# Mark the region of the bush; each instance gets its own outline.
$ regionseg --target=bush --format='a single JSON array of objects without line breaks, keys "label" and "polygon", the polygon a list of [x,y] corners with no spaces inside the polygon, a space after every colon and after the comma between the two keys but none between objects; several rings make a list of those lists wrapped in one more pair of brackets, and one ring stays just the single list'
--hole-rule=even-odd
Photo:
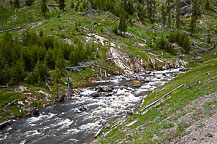
[{"label": "bush", "polygon": [[161,49],[174,55],[176,55],[176,52],[173,46],[168,42],[163,38],[165,37],[161,37],[157,42],[155,46],[157,48]]},{"label": "bush", "polygon": [[182,52],[185,53],[189,53],[190,49],[191,49],[190,44],[190,40],[189,36],[185,35],[187,34],[183,34],[181,33],[178,32],[174,33],[170,33],[169,38],[169,42],[174,43],[176,42],[178,45],[182,47]]}]

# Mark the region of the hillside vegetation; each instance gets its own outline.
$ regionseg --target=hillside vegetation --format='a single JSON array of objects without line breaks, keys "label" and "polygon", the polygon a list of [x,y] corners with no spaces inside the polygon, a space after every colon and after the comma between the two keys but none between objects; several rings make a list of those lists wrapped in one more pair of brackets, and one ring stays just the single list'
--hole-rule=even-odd
[{"label": "hillside vegetation", "polygon": [[[216,57],[217,24],[216,20],[216,16],[217,5],[215,0],[168,0],[164,1],[160,0],[137,0],[135,1],[129,0],[41,0],[2,0],[0,3],[0,17],[1,21],[0,32],[0,86],[4,88],[0,88],[1,108],[0,121],[25,115],[27,113],[27,109],[33,106],[39,108],[53,103],[60,95],[65,94],[67,89],[75,87],[92,85],[91,80],[96,80],[103,79],[110,75],[121,74],[125,72],[136,72],[144,70],[159,70],[177,67],[193,67]],[[117,64],[116,57],[110,54],[114,51],[119,54],[118,59],[124,67]],[[28,102],[19,105],[20,101],[28,100]],[[21,85],[28,90],[19,90]],[[69,98],[71,93],[66,94]]]}]

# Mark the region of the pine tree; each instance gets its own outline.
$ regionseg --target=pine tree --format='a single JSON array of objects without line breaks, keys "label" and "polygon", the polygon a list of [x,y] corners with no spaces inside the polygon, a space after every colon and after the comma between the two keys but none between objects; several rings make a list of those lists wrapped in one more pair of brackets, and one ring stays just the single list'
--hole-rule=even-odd
[{"label": "pine tree", "polygon": [[181,14],[180,13],[179,0],[176,0],[176,28],[179,29],[180,29],[181,19],[180,21],[180,16]]},{"label": "pine tree", "polygon": [[45,15],[48,10],[47,5],[46,4],[47,0],[42,0],[41,3],[41,11],[43,15],[44,17]]},{"label": "pine tree", "polygon": [[209,0],[206,0],[205,8],[206,10],[210,10],[210,4]]},{"label": "pine tree", "polygon": [[121,16],[120,21],[118,28],[121,32],[121,33],[124,32],[124,34],[127,30],[127,26],[125,18],[125,16]]},{"label": "pine tree", "polygon": [[26,6],[32,6],[34,1],[35,0],[26,0],[26,4],[25,2]]},{"label": "pine tree", "polygon": [[168,27],[171,27],[171,12],[169,10],[168,14],[168,18],[167,23],[168,23]]},{"label": "pine tree", "polygon": [[190,25],[190,30],[191,34],[195,33],[196,26],[197,20],[200,15],[200,9],[199,11],[197,0],[192,0],[192,19]]},{"label": "pine tree", "polygon": [[59,0],[58,3],[59,5],[59,9],[63,11],[64,11],[64,9],[66,5],[65,4],[65,0]]},{"label": "pine tree", "polygon": [[23,59],[21,57],[21,60],[18,60],[12,67],[12,68],[11,72],[12,70],[11,74],[12,74],[11,78],[11,82],[9,83],[14,84],[15,84],[22,81],[23,80],[25,76],[25,72],[24,63]]},{"label": "pine tree", "polygon": [[161,12],[162,16],[162,21],[164,27],[166,20],[166,15],[165,6],[163,4],[161,8],[162,14]]},{"label": "pine tree", "polygon": [[155,22],[155,18],[156,6],[156,1],[154,0],[148,0],[146,1],[147,7],[147,11],[148,17],[152,24],[153,23]]},{"label": "pine tree", "polygon": [[75,5],[73,0],[71,3],[71,8],[75,8]]},{"label": "pine tree", "polygon": [[15,0],[14,3],[14,7],[19,8],[20,6],[20,1],[19,0]]}]

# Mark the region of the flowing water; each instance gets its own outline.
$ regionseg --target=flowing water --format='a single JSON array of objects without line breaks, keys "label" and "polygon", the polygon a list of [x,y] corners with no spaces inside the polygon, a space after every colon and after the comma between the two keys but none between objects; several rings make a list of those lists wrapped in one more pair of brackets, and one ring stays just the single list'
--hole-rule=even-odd
[{"label": "flowing water", "polygon": [[73,98],[68,100],[63,103],[59,103],[40,110],[40,115],[36,117],[37,116],[28,117],[15,121],[12,126],[0,132],[0,144],[26,144],[24,143],[41,144],[78,144],[87,142],[91,140],[96,132],[100,129],[109,121],[116,118],[125,116],[135,111],[137,104],[141,102],[142,98],[152,91],[180,73],[179,69],[170,69],[172,70],[144,72],[111,77],[107,80],[97,82],[98,86],[86,88],[81,88],[81,93]]}]

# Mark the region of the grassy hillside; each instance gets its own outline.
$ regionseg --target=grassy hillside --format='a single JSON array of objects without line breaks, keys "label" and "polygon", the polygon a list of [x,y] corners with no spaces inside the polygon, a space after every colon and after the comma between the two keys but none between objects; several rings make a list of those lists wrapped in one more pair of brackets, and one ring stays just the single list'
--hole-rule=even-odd
[{"label": "grassy hillside", "polygon": [[[110,133],[101,139],[98,143],[142,143],[146,144],[155,143],[164,143],[175,142],[185,135],[189,133],[189,132],[184,131],[189,127],[198,121],[204,118],[208,118],[216,113],[216,92],[217,88],[216,84],[217,80],[217,61],[216,59],[208,61],[180,75],[163,86],[159,88],[152,93],[145,97],[141,109],[136,112],[122,124],[112,129]],[[147,110],[144,110],[144,107],[155,101],[182,84],[186,84],[179,89],[175,91],[166,98],[156,105],[153,106]],[[204,123],[198,123],[198,129],[203,127]],[[130,126],[128,125],[133,122]]]}]

